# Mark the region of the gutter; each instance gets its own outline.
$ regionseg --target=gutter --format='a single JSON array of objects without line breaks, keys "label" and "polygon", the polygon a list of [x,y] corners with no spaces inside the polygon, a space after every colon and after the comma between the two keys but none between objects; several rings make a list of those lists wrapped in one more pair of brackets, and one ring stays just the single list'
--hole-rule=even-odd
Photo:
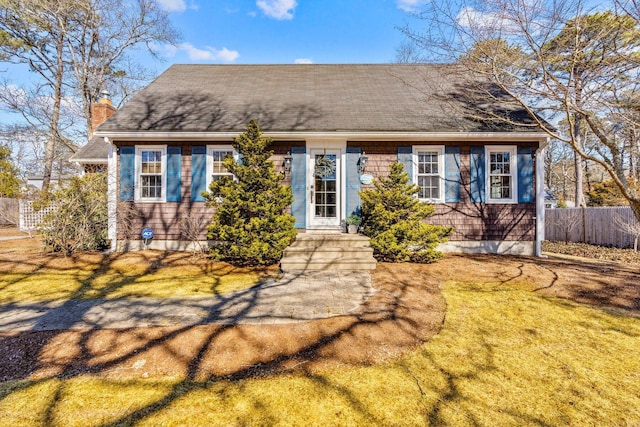
[{"label": "gutter", "polygon": [[[295,141],[319,139],[326,140],[375,141],[454,141],[494,141],[517,142],[537,142],[542,143],[548,140],[548,134],[541,132],[407,132],[369,131],[365,132],[343,131],[324,131],[320,132],[289,131],[285,132],[264,132],[264,137],[270,137],[276,140],[290,140]],[[175,132],[125,131],[104,131],[96,130],[95,135],[119,141],[165,141],[169,140],[178,141],[229,141],[238,136],[243,131],[229,132]]]}]

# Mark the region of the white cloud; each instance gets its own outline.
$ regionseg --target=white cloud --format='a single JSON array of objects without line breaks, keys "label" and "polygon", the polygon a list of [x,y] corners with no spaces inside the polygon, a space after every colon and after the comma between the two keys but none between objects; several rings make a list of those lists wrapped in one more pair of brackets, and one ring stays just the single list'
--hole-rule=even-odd
[{"label": "white cloud", "polygon": [[187,8],[190,9],[197,10],[198,6],[193,2],[188,3],[184,0],[158,0],[158,3],[161,8],[168,12],[184,12]]},{"label": "white cloud", "polygon": [[291,20],[293,17],[293,12],[297,5],[297,0],[257,0],[256,4],[261,11],[267,16],[279,20]]},{"label": "white cloud", "polygon": [[[189,43],[181,43],[174,49],[174,55],[179,51],[186,52],[190,60],[197,61],[216,61],[231,62],[235,60],[239,57],[239,53],[236,51],[230,50],[225,47],[221,49],[217,49],[212,47],[207,46],[203,49],[196,48],[196,47]],[[167,49],[168,54],[172,49]]]},{"label": "white cloud", "polygon": [[463,27],[472,29],[476,31],[501,31],[506,34],[512,33],[517,34],[520,30],[518,25],[507,15],[489,11],[479,11],[470,7],[466,7],[461,9],[456,18],[457,23]]},{"label": "white cloud", "polygon": [[225,48],[218,49],[208,46],[206,46],[202,49],[195,47],[190,43],[186,42],[175,45],[166,44],[162,45],[152,45],[153,49],[161,55],[169,58],[175,56],[180,52],[186,53],[190,61],[214,61],[233,62],[240,56],[239,52]]},{"label": "white cloud", "polygon": [[308,58],[297,58],[299,59],[295,59],[294,63],[297,64],[313,64],[313,60]]},{"label": "white cloud", "polygon": [[418,12],[422,5],[427,3],[427,0],[396,0],[398,8],[404,11],[409,13],[413,13]]},{"label": "white cloud", "polygon": [[169,12],[184,12],[187,6],[184,0],[158,0],[158,3],[161,8]]}]

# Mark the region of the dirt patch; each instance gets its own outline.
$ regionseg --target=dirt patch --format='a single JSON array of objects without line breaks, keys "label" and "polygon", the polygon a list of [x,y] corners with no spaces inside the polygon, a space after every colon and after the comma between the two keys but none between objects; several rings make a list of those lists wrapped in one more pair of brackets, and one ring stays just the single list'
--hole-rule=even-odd
[{"label": "dirt patch", "polygon": [[640,266],[610,263],[579,261],[553,257],[545,259],[499,256],[448,256],[434,265],[380,264],[372,277],[377,293],[366,302],[359,314],[296,324],[263,326],[251,325],[221,326],[217,325],[158,327],[121,330],[82,330],[0,334],[0,381],[71,376],[86,374],[120,379],[164,376],[202,380],[222,378],[238,379],[293,372],[312,372],[335,367],[372,364],[397,357],[412,350],[438,333],[445,317],[446,305],[438,285],[451,281],[522,287],[536,293],[570,299],[574,301],[628,314],[640,315]]}]

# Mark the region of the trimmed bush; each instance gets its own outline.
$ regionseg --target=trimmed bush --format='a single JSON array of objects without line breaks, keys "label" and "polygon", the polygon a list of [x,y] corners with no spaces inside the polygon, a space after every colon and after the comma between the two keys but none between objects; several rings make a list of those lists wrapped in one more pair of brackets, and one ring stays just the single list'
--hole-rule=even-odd
[{"label": "trimmed bush", "polygon": [[360,191],[362,203],[362,217],[361,232],[371,238],[371,245],[377,258],[383,261],[402,262],[430,263],[440,258],[442,253],[434,249],[438,244],[446,241],[453,231],[451,227],[438,226],[429,224],[424,220],[434,213],[433,205],[421,202],[416,197],[419,190],[418,185],[410,184],[408,175],[403,169],[403,165],[395,162],[391,167],[390,176],[377,179],[374,183],[375,189]]}]

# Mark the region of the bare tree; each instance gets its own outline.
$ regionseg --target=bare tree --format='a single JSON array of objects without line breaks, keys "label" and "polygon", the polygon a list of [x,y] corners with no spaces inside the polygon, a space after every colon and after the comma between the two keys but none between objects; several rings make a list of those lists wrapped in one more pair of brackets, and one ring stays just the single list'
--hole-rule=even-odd
[{"label": "bare tree", "polygon": [[406,64],[417,63],[422,63],[426,61],[421,56],[421,52],[419,48],[414,44],[409,41],[403,41],[396,49],[395,63],[400,63]]},{"label": "bare tree", "polygon": [[[620,189],[636,216],[640,220],[640,194],[629,182],[622,141],[614,136],[617,122],[637,126],[637,116],[632,115],[628,100],[635,99],[640,90],[640,32],[637,17],[623,13],[614,2],[608,5],[612,10],[601,12],[607,5],[597,4],[597,10],[588,8],[591,3],[581,0],[570,0],[562,2],[524,2],[517,0],[464,0],[460,2],[445,2],[432,0],[419,16],[425,25],[421,28],[404,27],[404,32],[415,44],[424,50],[424,56],[434,62],[458,62],[469,79],[469,86],[482,93],[487,102],[494,101],[502,105],[523,108],[535,118],[537,126],[549,135],[570,145],[581,158],[600,165]],[[510,116],[477,108],[474,113],[481,120],[510,121]],[[592,154],[585,150],[583,129],[587,129],[598,142]],[[551,125],[562,119],[570,124],[564,129]]]},{"label": "bare tree", "polygon": [[638,252],[638,243],[640,239],[640,222],[632,218],[627,219],[623,217],[616,212],[614,215],[614,223],[617,229],[634,237],[634,250]]},{"label": "bare tree", "polygon": [[204,217],[199,217],[189,214],[182,219],[180,223],[182,236],[189,241],[193,257],[196,258],[206,253],[207,249],[206,243],[203,243],[201,236],[205,233],[208,222]]},{"label": "bare tree", "polygon": [[554,214],[553,217],[549,216],[546,220],[551,224],[560,228],[564,235],[564,240],[565,244],[569,243],[570,241],[571,234],[574,228],[581,224],[582,220],[582,214],[581,209],[573,209],[560,209],[554,210]]},{"label": "bare tree", "polygon": [[[4,96],[0,99],[5,109],[18,114],[32,126],[36,126],[47,134],[44,161],[44,189],[49,186],[56,149],[60,144],[76,149],[69,141],[74,140],[62,122],[71,117],[82,119],[85,124],[85,136],[90,128],[91,118],[90,104],[102,87],[119,83],[125,88],[130,87],[132,81],[141,81],[149,77],[128,55],[134,47],[142,47],[153,53],[151,45],[175,42],[177,34],[170,25],[166,13],[160,10],[155,0],[64,0],[52,1],[30,0],[3,0],[0,4],[0,56],[14,63],[26,65],[36,77],[32,88],[17,91],[12,86],[5,84],[3,90]],[[63,110],[67,105],[80,105],[75,115]],[[34,102],[48,106],[35,111],[31,108]],[[31,95],[15,97],[21,93]]]},{"label": "bare tree", "polygon": [[155,0],[139,0],[131,2],[120,0],[73,0],[74,7],[69,19],[59,19],[68,54],[70,67],[73,71],[74,88],[81,100],[83,115],[86,120],[87,133],[91,132],[91,104],[98,96],[100,91],[107,88],[123,102],[132,94],[132,87],[138,87],[152,77],[152,72],[131,58],[130,51],[139,46],[148,47],[147,51],[155,56],[155,52],[150,46],[166,43],[175,43],[178,37],[176,30],[170,25],[167,15],[159,7]]}]

